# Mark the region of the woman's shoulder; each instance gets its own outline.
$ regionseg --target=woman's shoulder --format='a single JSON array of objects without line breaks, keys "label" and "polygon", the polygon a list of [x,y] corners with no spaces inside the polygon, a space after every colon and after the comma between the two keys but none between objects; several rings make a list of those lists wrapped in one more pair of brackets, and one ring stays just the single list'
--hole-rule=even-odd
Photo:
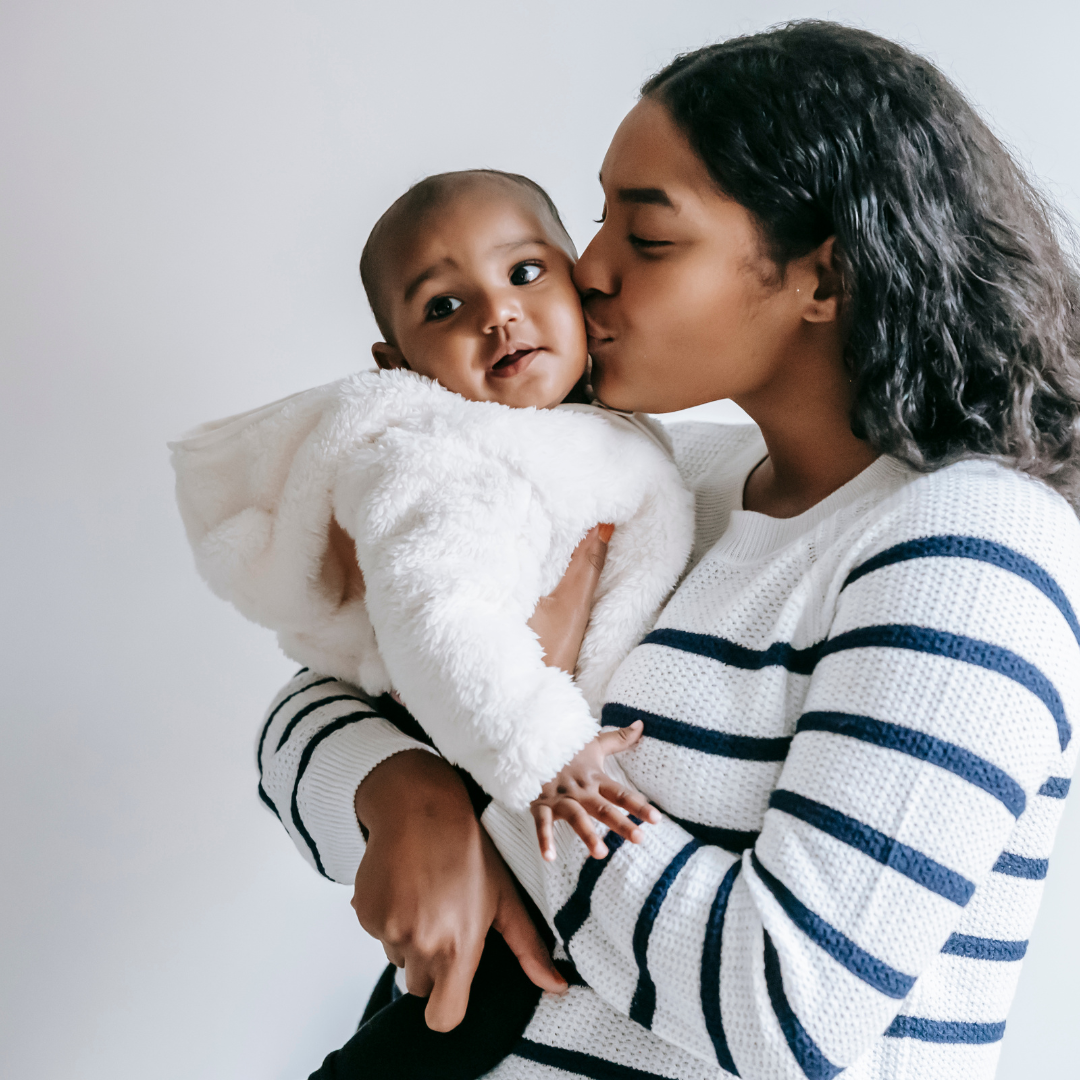
[{"label": "woman's shoulder", "polygon": [[926,474],[911,472],[910,479],[875,507],[856,528],[864,534],[854,557],[863,558],[900,545],[958,545],[997,550],[1003,558],[1008,551],[1040,565],[1049,574],[1070,583],[1069,593],[1080,596],[1080,522],[1072,506],[1045,482],[992,460],[976,459],[961,461]]}]

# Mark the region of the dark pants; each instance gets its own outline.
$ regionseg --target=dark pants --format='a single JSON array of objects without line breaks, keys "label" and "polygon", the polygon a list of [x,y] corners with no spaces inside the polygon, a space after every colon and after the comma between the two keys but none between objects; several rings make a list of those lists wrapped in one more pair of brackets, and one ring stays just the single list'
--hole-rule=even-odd
[{"label": "dark pants", "polygon": [[339,1050],[332,1052],[308,1080],[476,1080],[507,1056],[524,1031],[542,992],[526,978],[517,960],[500,935],[492,929],[487,936],[484,951],[473,982],[465,1018],[460,1025],[448,1033],[433,1032],[424,1022],[425,999],[398,992],[393,980],[395,968],[389,966],[376,984],[355,1035]]}]

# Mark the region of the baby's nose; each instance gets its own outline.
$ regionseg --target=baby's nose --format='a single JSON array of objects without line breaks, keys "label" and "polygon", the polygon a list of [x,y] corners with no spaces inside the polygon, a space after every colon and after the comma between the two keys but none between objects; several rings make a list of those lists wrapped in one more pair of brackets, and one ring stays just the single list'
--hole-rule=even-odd
[{"label": "baby's nose", "polygon": [[519,300],[511,293],[501,293],[490,298],[487,316],[487,325],[486,329],[490,332],[505,327],[509,324],[520,321],[522,314]]}]

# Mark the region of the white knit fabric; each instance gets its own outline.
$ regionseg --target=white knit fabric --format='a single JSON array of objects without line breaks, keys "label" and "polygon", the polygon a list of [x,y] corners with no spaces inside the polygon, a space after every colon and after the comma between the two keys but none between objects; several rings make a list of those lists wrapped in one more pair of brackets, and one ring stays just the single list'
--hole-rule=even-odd
[{"label": "white knit fabric", "polygon": [[[560,1000],[543,998],[517,1050],[490,1074],[500,1080],[571,1075],[624,1078],[829,1078],[842,1070],[857,1080],[986,1080],[991,1077],[1077,751],[1071,730],[1080,714],[1080,523],[1064,501],[1042,484],[990,462],[966,462],[923,476],[886,457],[804,515],[781,521],[740,509],[744,477],[765,452],[756,429],[688,425],[673,428],[677,459],[697,498],[697,536],[691,569],[643,644],[631,653],[609,686],[605,723],[645,722],[645,738],[620,761],[627,776],[666,812],[638,847],[609,836],[610,856],[598,863],[560,825],[556,863],[540,862],[529,818],[492,803],[483,818],[497,845],[546,915],[585,983]],[[298,813],[325,863],[352,870],[358,846],[354,836],[348,858],[329,854],[352,815],[352,799],[317,800],[310,786]],[[360,720],[356,739],[378,745],[385,720]],[[295,705],[285,703],[270,724],[283,731]],[[281,747],[313,738],[303,721]],[[338,733],[324,740],[318,752],[334,757]],[[286,768],[274,802],[290,798]]]}]

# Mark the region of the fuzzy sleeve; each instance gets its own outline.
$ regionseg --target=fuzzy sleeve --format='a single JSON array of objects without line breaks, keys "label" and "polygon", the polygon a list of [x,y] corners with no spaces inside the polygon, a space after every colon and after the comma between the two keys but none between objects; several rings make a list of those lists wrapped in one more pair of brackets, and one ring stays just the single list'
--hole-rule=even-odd
[{"label": "fuzzy sleeve", "polygon": [[552,519],[538,499],[535,486],[508,456],[488,453],[490,441],[444,436],[427,440],[419,433],[391,431],[355,471],[344,470],[335,497],[341,522],[354,536],[367,590],[365,600],[387,670],[404,703],[447,759],[468,771],[489,794],[515,808],[525,808],[541,788],[599,729],[584,697],[567,673],[544,664],[542,648],[527,623],[537,600],[555,583],[543,580],[544,566],[551,567]]}]

